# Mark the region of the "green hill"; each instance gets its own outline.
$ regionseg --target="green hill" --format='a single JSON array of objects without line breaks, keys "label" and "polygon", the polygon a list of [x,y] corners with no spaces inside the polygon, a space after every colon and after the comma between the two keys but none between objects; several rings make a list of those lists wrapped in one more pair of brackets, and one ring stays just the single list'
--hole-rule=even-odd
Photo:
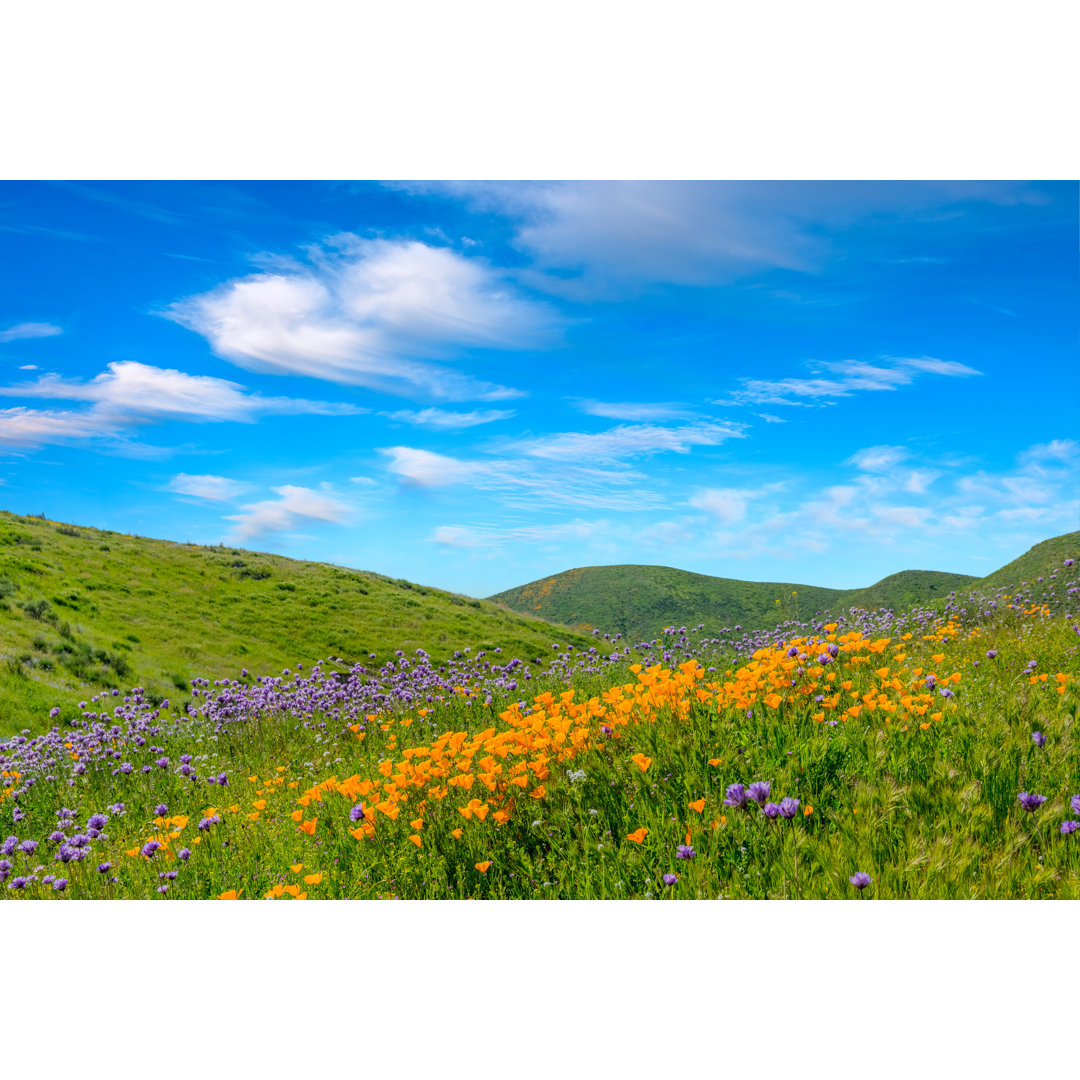
[{"label": "green hill", "polygon": [[[1001,588],[1014,588],[1026,584],[1037,598],[1042,591],[1042,587],[1056,574],[1055,580],[1063,580],[1062,575],[1066,573],[1063,563],[1066,558],[1080,559],[1080,530],[1044,541],[1032,547],[1028,552],[978,581],[977,585],[978,591],[989,593]],[[1078,567],[1074,566],[1069,573],[1075,578]],[[1039,583],[1039,577],[1046,579],[1043,583]]]},{"label": "green hill", "polygon": [[103,688],[141,686],[160,697],[183,698],[192,677],[238,678],[243,667],[260,676],[335,656],[382,666],[400,648],[409,656],[422,647],[439,663],[458,650],[503,648],[506,659],[550,656],[552,641],[588,647],[594,639],[487,602],[366,572],[226,547],[202,547],[79,527],[0,511],[0,738],[24,727],[41,730],[53,705],[75,716],[75,704]]},{"label": "green hill", "polygon": [[1071,533],[1037,545],[1025,555],[985,578],[945,572],[908,570],[893,574],[866,588],[843,590],[788,583],[752,582],[701,575],[667,567],[628,565],[577,568],[496,594],[488,599],[516,611],[525,612],[580,629],[621,633],[633,642],[653,639],[662,627],[704,624],[710,633],[738,625],[746,630],[770,628],[780,622],[828,609],[834,613],[854,607],[901,610],[942,599],[955,590],[970,588],[987,591],[1048,575],[1070,554],[1080,557],[1080,533]]}]

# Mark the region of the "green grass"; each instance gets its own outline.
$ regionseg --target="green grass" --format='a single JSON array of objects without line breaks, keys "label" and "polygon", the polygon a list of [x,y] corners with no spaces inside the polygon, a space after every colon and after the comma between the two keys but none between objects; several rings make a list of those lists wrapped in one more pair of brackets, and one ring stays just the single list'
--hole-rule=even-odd
[{"label": "green grass", "polygon": [[654,639],[663,626],[694,626],[704,621],[708,634],[739,625],[746,631],[770,628],[789,618],[805,618],[820,610],[836,612],[852,607],[890,607],[897,611],[944,597],[952,590],[977,580],[967,575],[920,571],[901,571],[866,589],[840,590],[789,583],[760,583],[702,575],[667,567],[619,565],[575,569],[494,595],[490,599],[515,611],[526,612],[578,628],[624,634],[632,643]]},{"label": "green grass", "polygon": [[[348,813],[356,798],[329,791],[297,807],[305,790],[332,777],[382,780],[379,763],[398,770],[407,747],[429,747],[437,734],[507,729],[499,714],[506,704],[452,699],[425,719],[406,712],[383,715],[360,742],[348,731],[330,739],[286,716],[263,717],[219,731],[188,721],[164,729],[155,748],[123,748],[137,770],[128,780],[112,778],[108,763],[94,764],[74,787],[42,780],[21,797],[20,837],[45,835],[61,802],[84,818],[118,798],[127,804],[89,861],[66,868],[71,897],[154,897],[166,871],[177,871],[166,895],[172,898],[212,898],[233,889],[255,899],[279,885],[296,884],[311,898],[816,898],[855,897],[848,877],[860,870],[874,878],[863,899],[1080,898],[1080,834],[1062,835],[1071,796],[1080,793],[1080,647],[1071,624],[1057,617],[1024,618],[1008,612],[973,635],[947,631],[948,641],[893,641],[878,655],[843,651],[832,671],[858,695],[881,684],[880,663],[915,689],[922,673],[961,673],[952,702],[933,696],[936,719],[865,713],[834,726],[814,720],[817,702],[793,692],[779,706],[721,707],[686,691],[687,710],[661,706],[605,738],[599,727],[605,692],[618,681],[576,683],[574,701],[595,703],[590,740],[561,760],[559,745],[548,746],[546,767],[508,801],[477,784],[438,800],[418,791],[402,802],[395,821],[377,812],[373,838],[354,838]],[[727,784],[771,780],[771,799],[792,795],[802,803],[794,820],[768,820],[755,808],[739,811],[721,805]],[[152,822],[157,802],[190,819],[172,846],[191,845],[189,862],[126,854],[162,830]],[[228,770],[229,788],[190,784],[171,771],[137,772],[160,753],[193,753],[202,775]],[[467,819],[457,809],[475,796],[510,809],[507,821]],[[1048,797],[1037,813],[1026,813],[1016,801],[1022,789]],[[212,804],[223,820],[203,834],[194,826]],[[1032,656],[1049,679],[1032,683],[1023,669]],[[53,894],[39,882],[6,898]],[[318,823],[310,836],[298,827],[293,812]],[[629,668],[620,675],[631,697],[638,676]],[[689,830],[694,859],[676,858]],[[16,858],[15,874],[26,872],[38,855]],[[93,869],[99,858],[114,864],[106,876]],[[651,759],[644,771],[633,760],[640,753]],[[1042,749],[1031,740],[1036,730],[1047,737]],[[470,756],[474,773],[485,747]],[[641,844],[629,836],[646,829]]]},{"label": "green grass", "polygon": [[103,688],[142,686],[159,698],[181,696],[193,677],[236,678],[243,667],[262,675],[336,655],[352,663],[375,653],[377,666],[393,658],[394,651],[423,649],[440,662],[457,650],[502,647],[510,656],[549,658],[553,641],[582,646],[593,644],[588,636],[475,599],[371,573],[227,547],[202,547],[69,525],[0,511],[0,738],[22,729],[43,731],[51,706],[62,706],[64,716],[77,715],[77,703]]}]

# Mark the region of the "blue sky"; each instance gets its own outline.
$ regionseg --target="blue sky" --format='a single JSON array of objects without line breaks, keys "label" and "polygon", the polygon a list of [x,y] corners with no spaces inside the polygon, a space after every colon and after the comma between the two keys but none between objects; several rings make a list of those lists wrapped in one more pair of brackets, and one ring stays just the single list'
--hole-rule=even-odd
[{"label": "blue sky", "polygon": [[0,182],[0,507],[165,539],[239,546],[346,565],[482,596],[578,565],[658,563],[719,576],[854,588],[908,567],[985,574],[1045,538],[1080,527],[1077,184],[1069,182],[719,183]]}]

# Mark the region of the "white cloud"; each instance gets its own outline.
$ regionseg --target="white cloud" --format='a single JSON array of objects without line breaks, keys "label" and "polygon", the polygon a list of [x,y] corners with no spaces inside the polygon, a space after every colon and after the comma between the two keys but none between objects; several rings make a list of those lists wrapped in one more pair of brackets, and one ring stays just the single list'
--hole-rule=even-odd
[{"label": "white cloud", "polygon": [[717,445],[728,439],[745,437],[744,425],[708,421],[674,428],[651,425],[624,425],[599,433],[585,433],[567,432],[517,440],[507,447],[527,456],[552,460],[608,462],[663,452],[688,453],[693,446]]},{"label": "white cloud", "polygon": [[555,320],[548,308],[517,296],[501,273],[480,260],[414,241],[366,240],[348,234],[331,238],[327,247],[312,250],[310,267],[288,262],[274,271],[229,281],[214,291],[177,302],[164,314],[205,337],[217,355],[249,370],[279,374],[298,374],[400,394],[425,394],[449,400],[497,400],[521,395],[520,391],[480,381],[428,361],[462,347],[520,349],[550,341]]},{"label": "white cloud", "polygon": [[735,489],[705,489],[695,494],[688,500],[690,505],[709,514],[717,520],[719,524],[726,527],[738,523],[746,518],[748,501],[761,494],[761,490]]},{"label": "white cloud", "polygon": [[30,371],[38,369],[38,365],[30,364],[20,365],[18,370],[26,370]]},{"label": "white cloud", "polygon": [[209,376],[193,376],[174,369],[162,369],[132,361],[108,363],[108,370],[86,382],[64,379],[55,375],[42,376],[36,382],[0,389],[0,395],[87,401],[93,403],[100,414],[131,421],[167,420],[253,422],[261,414],[291,414],[352,415],[368,411],[352,405],[249,394],[240,384]]},{"label": "white cloud", "polygon": [[389,470],[407,485],[426,488],[446,486],[464,482],[490,468],[483,463],[467,463],[454,458],[418,448],[397,446],[381,449],[380,453],[390,458]]},{"label": "white cloud", "polygon": [[774,415],[765,413],[761,413],[757,415],[768,423],[785,423],[788,422],[784,419]]},{"label": "white cloud", "polygon": [[470,548],[497,548],[509,542],[515,545],[528,544],[554,544],[568,540],[580,542],[590,540],[609,531],[611,525],[606,521],[590,522],[576,520],[552,525],[536,525],[513,528],[474,527],[453,525],[436,527],[429,540],[449,547]]},{"label": "white cloud", "polygon": [[185,494],[212,501],[227,501],[251,489],[250,484],[215,475],[191,475],[180,472],[166,486],[165,490],[180,494]]},{"label": "white cloud", "polygon": [[882,445],[867,448],[857,451],[844,464],[852,464],[861,471],[872,472],[889,472],[909,455],[905,448],[893,446]]},{"label": "white cloud", "polygon": [[110,437],[117,438],[120,433],[116,425],[106,418],[89,412],[83,413],[60,410],[33,410],[22,407],[0,409],[0,444],[24,447],[35,447],[46,444],[65,444],[83,439]]},{"label": "white cloud", "polygon": [[466,413],[449,411],[433,407],[416,411],[404,410],[380,414],[390,419],[415,425],[429,427],[439,430],[456,430],[512,418],[516,415],[514,410],[474,410]]},{"label": "white cloud", "polygon": [[937,217],[944,206],[954,213],[970,202],[992,202],[1009,205],[1040,198],[1023,183],[941,182],[790,182],[637,181],[481,182],[394,184],[409,191],[468,200],[476,209],[503,214],[516,221],[516,245],[533,256],[536,270],[520,275],[532,285],[579,298],[625,295],[628,288],[659,282],[700,286],[715,285],[776,268],[815,273],[835,254],[828,236],[858,224],[870,225],[902,218],[909,230]]},{"label": "white cloud", "polygon": [[247,541],[273,533],[293,530],[305,522],[317,521],[335,524],[346,523],[354,514],[353,508],[328,494],[325,484],[322,492],[299,486],[285,485],[272,489],[279,499],[262,501],[242,506],[243,513],[228,516],[224,519],[237,523],[229,535],[231,542]]},{"label": "white cloud", "polygon": [[63,333],[62,328],[53,324],[45,323],[28,322],[14,325],[6,330],[0,330],[0,344],[17,340],[38,338],[58,335]]},{"label": "white cloud", "polygon": [[694,414],[683,406],[671,403],[655,403],[623,402],[609,403],[586,399],[572,399],[575,407],[587,414],[606,418],[636,422],[653,420],[680,419],[691,418]]},{"label": "white cloud", "polygon": [[930,374],[952,377],[966,377],[983,374],[977,370],[961,363],[928,357],[916,358],[884,358],[877,365],[855,360],[816,363],[811,366],[815,373],[827,377],[805,378],[786,378],[774,380],[742,379],[740,389],[732,391],[728,399],[715,402],[722,404],[828,405],[859,392],[892,390],[911,384],[921,375]]}]

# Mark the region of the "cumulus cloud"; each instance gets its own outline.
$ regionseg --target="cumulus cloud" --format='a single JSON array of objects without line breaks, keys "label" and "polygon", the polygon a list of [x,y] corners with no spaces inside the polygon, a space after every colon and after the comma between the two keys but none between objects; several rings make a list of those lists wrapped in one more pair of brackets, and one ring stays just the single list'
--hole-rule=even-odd
[{"label": "cumulus cloud", "polygon": [[514,410],[473,410],[469,412],[455,412],[432,407],[422,410],[402,410],[380,414],[390,419],[414,425],[439,430],[458,430],[493,422],[512,418],[516,415]]},{"label": "cumulus cloud", "polygon": [[478,258],[467,258],[449,249],[406,240],[368,240],[341,234],[313,252],[308,266],[286,261],[273,271],[233,280],[212,291],[174,303],[164,314],[206,338],[216,354],[248,370],[277,374],[297,374],[399,394],[421,394],[449,400],[496,400],[519,396],[521,391],[477,380],[430,360],[447,358],[459,348],[521,349],[550,341],[556,320],[551,310],[517,295],[503,274]]},{"label": "cumulus cloud", "polygon": [[271,533],[291,531],[309,522],[340,524],[350,521],[354,511],[350,506],[328,493],[328,485],[323,485],[322,491],[304,487],[285,485],[272,489],[278,498],[244,505],[240,514],[227,516],[225,520],[237,522],[229,535],[230,542],[239,542],[253,540]]},{"label": "cumulus cloud", "polygon": [[0,330],[0,344],[18,340],[38,338],[59,335],[63,332],[61,327],[47,323],[27,322],[14,325],[5,330]]},{"label": "cumulus cloud", "polygon": [[164,489],[179,494],[184,494],[211,501],[228,501],[251,489],[250,484],[215,475],[192,475],[181,473],[175,476]]}]

